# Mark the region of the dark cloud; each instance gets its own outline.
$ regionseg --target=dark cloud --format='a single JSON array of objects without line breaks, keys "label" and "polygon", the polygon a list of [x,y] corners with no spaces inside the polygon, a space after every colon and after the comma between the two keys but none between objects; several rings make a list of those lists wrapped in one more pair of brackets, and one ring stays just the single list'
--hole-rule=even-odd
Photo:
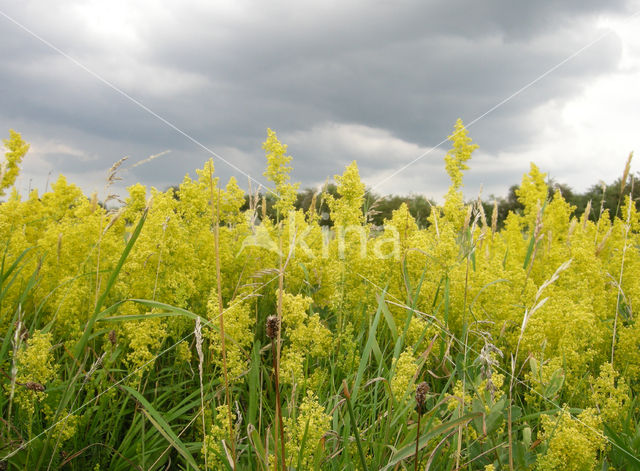
[{"label": "dark cloud", "polygon": [[[22,23],[184,131],[262,181],[262,143],[268,126],[291,138],[291,152],[295,158],[295,177],[310,185],[338,172],[353,158],[357,158],[364,175],[381,177],[447,137],[457,117],[469,122],[603,33],[595,22],[601,14],[629,14],[626,1],[494,2],[405,1],[349,2],[270,2],[211,6],[208,2],[130,4],[116,8],[109,19],[79,2],[0,2],[0,10]],[[161,187],[180,181],[185,173],[201,167],[208,154],[174,130],[1,16],[0,40],[4,59],[0,69],[0,126],[17,128],[39,145],[40,167],[29,170],[43,175],[50,170],[79,174],[104,170],[124,154],[140,160],[169,148],[172,153],[131,171],[128,178]],[[566,101],[580,93],[586,84],[615,70],[620,59],[620,42],[611,34],[471,127],[471,135],[487,154],[496,155],[528,146],[537,133],[532,111],[548,103]],[[46,148],[53,140],[80,151],[72,154]],[[214,158],[223,178],[235,173],[243,183],[247,179]],[[390,189],[423,191],[399,183]]]}]

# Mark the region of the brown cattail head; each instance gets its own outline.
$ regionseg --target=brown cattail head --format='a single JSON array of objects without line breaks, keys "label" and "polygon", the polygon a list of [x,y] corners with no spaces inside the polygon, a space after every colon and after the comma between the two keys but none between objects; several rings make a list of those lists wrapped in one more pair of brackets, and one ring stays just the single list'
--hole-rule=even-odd
[{"label": "brown cattail head", "polygon": [[429,391],[429,387],[427,383],[423,381],[417,386],[415,398],[416,398],[417,410],[419,414],[423,414],[427,394]]},{"label": "brown cattail head", "polygon": [[266,323],[266,332],[267,336],[271,339],[275,339],[277,337],[280,327],[280,319],[276,316],[272,315],[267,318]]},{"label": "brown cattail head", "polygon": [[42,392],[45,391],[45,387],[41,384],[36,382],[29,381],[23,385],[28,389],[34,391]]}]

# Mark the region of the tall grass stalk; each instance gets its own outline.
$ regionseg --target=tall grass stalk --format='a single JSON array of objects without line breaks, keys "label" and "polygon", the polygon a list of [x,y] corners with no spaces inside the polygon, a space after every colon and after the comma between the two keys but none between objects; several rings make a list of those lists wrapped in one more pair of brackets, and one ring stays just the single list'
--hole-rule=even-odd
[{"label": "tall grass stalk", "polygon": [[[626,222],[624,226],[625,230],[624,240],[623,244],[620,271],[618,279],[618,291],[616,303],[616,309],[614,319],[612,339],[611,350],[611,361],[612,367],[614,362],[615,347],[620,304],[620,300],[622,296],[622,282],[624,270],[625,258],[628,246],[628,238],[631,225],[631,209],[634,204],[631,191],[629,198],[629,202]],[[632,155],[631,153],[628,163],[629,164]]]},{"label": "tall grass stalk", "polygon": [[627,183],[627,179],[630,173],[630,167],[633,156],[633,152],[630,152],[624,167],[623,174],[621,178],[620,187],[617,204],[616,209],[615,216],[618,216],[618,214],[624,193]]},{"label": "tall grass stalk", "polygon": [[543,283],[536,292],[533,305],[530,309],[526,309],[522,321],[521,328],[516,347],[515,352],[511,357],[511,369],[508,394],[508,441],[509,463],[510,470],[514,469],[513,459],[512,414],[513,390],[517,377],[516,368],[520,345],[523,338],[525,330],[529,320],[533,314],[545,304],[548,298],[540,299],[543,291],[557,280],[562,272],[569,268],[573,259],[569,259],[558,267],[552,276]]},{"label": "tall grass stalk", "polygon": [[230,441],[232,462],[231,461],[232,469],[235,471],[236,467],[236,458],[235,443],[233,427],[233,417],[228,376],[226,349],[226,341],[224,327],[224,314],[222,294],[222,288],[219,239],[219,231],[220,215],[219,211],[220,205],[220,188],[214,196],[214,189],[213,172],[211,168],[209,170],[211,198],[211,205],[214,234],[214,245],[216,265],[216,273],[219,326],[221,343],[225,397],[227,405],[228,417],[229,441]]},{"label": "tall grass stalk", "polygon": [[426,397],[428,390],[428,386],[426,382],[422,382],[417,386],[415,395],[416,405],[416,409],[418,416],[417,422],[416,441],[415,446],[414,467],[414,471],[418,471],[419,455],[419,448],[421,428],[421,417],[424,412],[424,408]]},{"label": "tall grass stalk", "polygon": [[280,365],[281,348],[282,312],[282,307],[284,287],[284,269],[285,267],[282,254],[283,246],[283,236],[281,227],[279,242],[279,262],[278,285],[277,312],[278,323],[279,327],[276,333],[276,348],[273,353],[275,356],[276,388],[276,404],[277,426],[279,431],[281,452],[282,470],[286,470],[286,463],[284,441],[284,433],[282,415],[282,407],[280,394],[278,373]]},{"label": "tall grass stalk", "polygon": [[[202,344],[203,342],[200,317],[196,318],[194,334],[196,339],[196,349],[198,356],[198,367],[200,387],[200,395],[201,407],[200,414],[202,418],[202,425],[203,443],[206,436],[206,427],[204,410],[204,396],[203,373],[203,368],[204,356],[202,348]],[[208,460],[206,450],[204,456],[205,470],[208,470]]]},{"label": "tall grass stalk", "polygon": [[363,470],[366,471],[368,470],[364,453],[362,447],[360,437],[360,433],[358,429],[355,414],[352,406],[351,399],[351,395],[348,389],[347,385],[346,380],[343,380],[342,387],[343,385],[343,394],[346,400],[349,415],[351,424],[352,432],[354,435],[356,444],[358,451],[359,457]]},{"label": "tall grass stalk", "polygon": [[[278,406],[281,400],[280,395],[279,367],[276,355],[276,340],[279,335],[281,326],[280,319],[276,316],[268,316],[266,323],[266,333],[271,342],[272,358],[274,374],[274,386],[276,397],[276,429],[274,435],[274,447],[276,458],[274,461],[274,467],[277,471],[278,467],[278,461],[277,457],[278,451],[278,442],[280,440],[282,469],[284,470],[286,464],[284,452],[284,444],[283,425],[280,414],[278,414]],[[278,440],[278,434],[280,434],[280,439]]]}]

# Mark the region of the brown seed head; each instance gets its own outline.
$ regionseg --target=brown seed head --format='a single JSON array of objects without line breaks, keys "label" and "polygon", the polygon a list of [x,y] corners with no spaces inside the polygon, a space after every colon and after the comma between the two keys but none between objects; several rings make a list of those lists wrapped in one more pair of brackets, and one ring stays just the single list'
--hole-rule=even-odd
[{"label": "brown seed head", "polygon": [[415,395],[417,405],[417,409],[420,414],[422,414],[427,394],[429,391],[429,387],[427,383],[423,381],[417,386],[416,393],[416,397]]},{"label": "brown seed head", "polygon": [[33,391],[37,391],[41,392],[45,391],[45,387],[41,384],[36,382],[30,382],[32,381],[25,383],[26,384],[24,386],[28,389]]},{"label": "brown seed head", "polygon": [[114,346],[116,345],[117,341],[115,330],[111,330],[108,335],[110,343]]},{"label": "brown seed head", "polygon": [[266,332],[267,336],[271,339],[275,339],[277,337],[280,327],[280,319],[276,316],[269,316],[266,321]]}]

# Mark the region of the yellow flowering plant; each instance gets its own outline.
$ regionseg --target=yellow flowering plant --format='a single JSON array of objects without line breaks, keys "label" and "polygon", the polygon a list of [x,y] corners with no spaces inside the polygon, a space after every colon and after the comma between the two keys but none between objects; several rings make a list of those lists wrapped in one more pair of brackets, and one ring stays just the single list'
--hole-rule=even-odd
[{"label": "yellow flowering plant", "polygon": [[[113,469],[150,468],[232,469],[295,469],[396,469],[431,463],[434,469],[588,469],[637,466],[637,399],[640,392],[640,330],[635,309],[640,303],[640,214],[635,200],[621,192],[618,211],[583,214],[559,191],[550,193],[545,173],[533,163],[514,194],[519,208],[497,222],[496,209],[463,200],[463,175],[476,148],[461,121],[455,123],[444,164],[451,181],[442,206],[434,205],[427,218],[420,219],[403,203],[376,226],[371,223],[365,186],[355,161],[334,178],[336,190],[317,193],[308,209],[300,207],[287,147],[268,129],[265,143],[266,177],[274,186],[268,194],[246,194],[234,178],[221,182],[211,161],[166,192],[136,184],[129,187],[121,203],[103,204],[60,175],[48,191],[22,196],[11,188],[28,146],[16,132],[9,137],[0,188],[7,201],[0,203],[0,367],[2,371],[0,458],[16,469]],[[279,336],[266,336],[265,320],[274,316],[279,320]],[[219,318],[224,318],[225,365]]]}]

